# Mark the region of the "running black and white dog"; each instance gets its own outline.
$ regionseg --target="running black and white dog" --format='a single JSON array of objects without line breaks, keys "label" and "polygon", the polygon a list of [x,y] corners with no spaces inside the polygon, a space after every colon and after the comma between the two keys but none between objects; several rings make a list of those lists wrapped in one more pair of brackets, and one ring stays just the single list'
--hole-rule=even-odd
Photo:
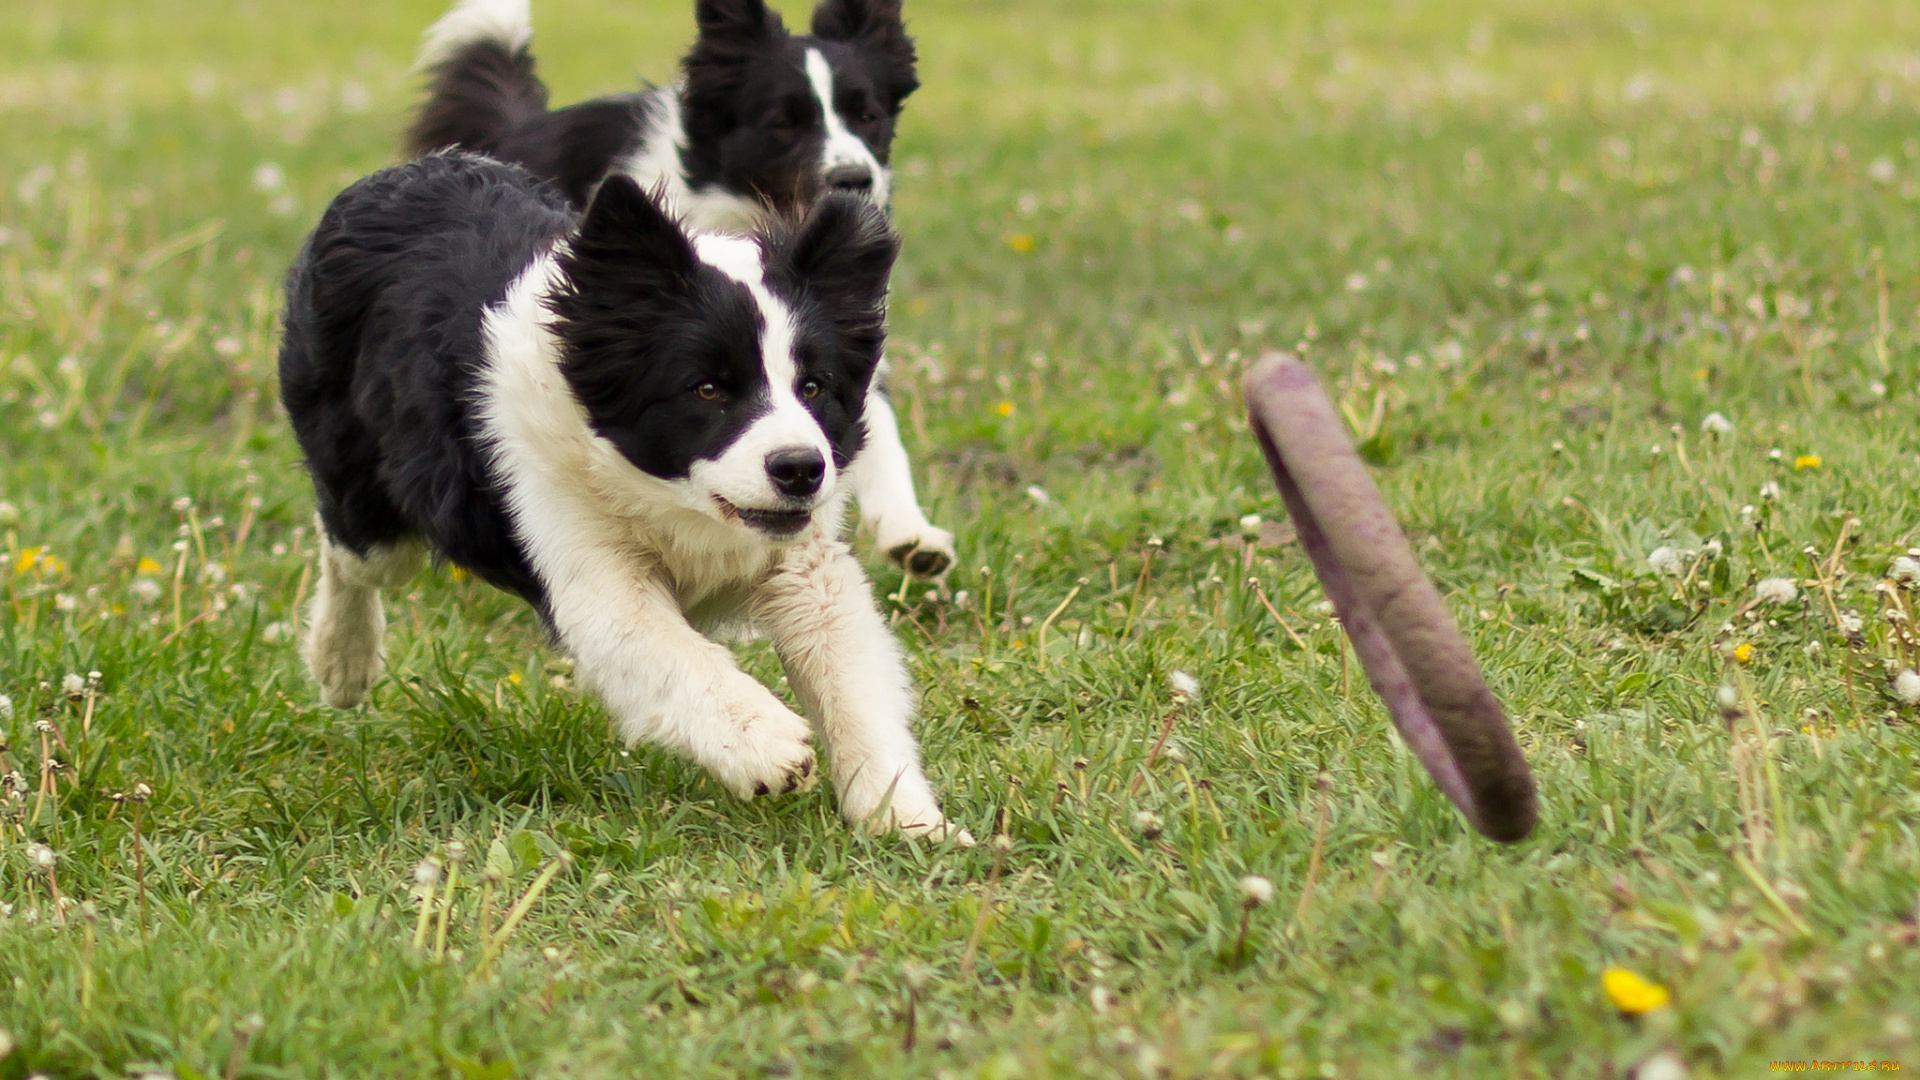
[{"label": "running black and white dog", "polygon": [[[409,156],[458,147],[522,165],[556,184],[579,207],[609,175],[628,175],[649,191],[663,192],[673,212],[695,233],[747,232],[777,217],[797,215],[828,191],[854,194],[887,208],[891,193],[890,153],[897,118],[906,98],[918,87],[915,47],[902,22],[900,0],[823,0],[812,16],[812,34],[795,36],[761,0],[696,0],[699,37],[684,61],[680,84],[599,98],[552,111],[529,48],[532,34],[528,0],[463,0],[427,32],[419,63],[429,78],[428,93],[406,138]],[[907,456],[885,388],[884,358],[867,409],[870,437],[850,476],[863,515],[882,551],[918,576],[939,576],[955,562],[953,535],[929,523],[918,502]]]},{"label": "running black and white dog", "polygon": [[521,169],[474,155],[447,152],[383,171],[348,188],[329,208],[290,271],[280,367],[283,400],[315,481],[324,547],[305,654],[328,705],[353,707],[383,670],[381,588],[406,582],[429,551],[532,603],[629,741],[645,740],[689,755],[740,797],[793,790],[812,780],[810,725],[744,672],[708,633],[745,625],[771,639],[799,701],[818,727],[845,818],[922,835],[967,839],[945,819],[918,763],[907,669],[858,562],[838,536],[846,497],[844,470],[861,450],[868,385],[882,348],[886,282],[898,245],[881,211],[860,198],[827,196],[800,221],[747,236],[689,235],[627,176],[609,177],[582,216],[549,186]]}]

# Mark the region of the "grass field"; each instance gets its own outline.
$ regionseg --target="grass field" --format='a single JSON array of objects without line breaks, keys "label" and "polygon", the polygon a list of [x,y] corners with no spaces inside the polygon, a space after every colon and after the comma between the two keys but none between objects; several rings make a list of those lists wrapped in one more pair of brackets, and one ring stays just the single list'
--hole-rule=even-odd
[{"label": "grass field", "polygon": [[[688,764],[618,744],[521,605],[439,569],[391,599],[390,674],[361,712],[325,711],[295,654],[296,600],[312,584],[311,492],[274,398],[277,283],[298,241],[339,186],[389,161],[413,90],[405,69],[437,0],[337,7],[234,0],[0,0],[0,685],[4,762],[25,784],[0,819],[0,1076],[1616,1077],[1760,1074],[1778,1060],[1920,1061],[1920,737],[1893,675],[1917,663],[1914,587],[1886,581],[1920,522],[1920,7],[1865,0],[1690,4],[1415,0],[910,0],[926,81],[902,124],[893,350],[908,441],[933,518],[959,533],[963,563],[940,596],[871,561],[920,685],[928,769],[959,821],[1012,847],[929,848],[850,833],[823,792],[742,805]],[[1542,790],[1542,826],[1511,849],[1473,837],[1399,744],[1341,645],[1248,436],[1236,389],[1243,365],[1269,347],[1298,348],[1328,376],[1388,496],[1507,703]],[[690,35],[690,3],[539,0],[537,44],[560,101],[665,76]],[[416,951],[415,866],[458,838],[468,853],[445,920]],[[1669,1005],[1624,1016],[1602,987],[1615,966],[1666,988]],[[1244,909],[1240,878],[1270,878],[1273,902]],[[771,653],[748,645],[742,661],[777,685]],[[1778,576],[1794,597],[1757,603],[1755,583]],[[1200,681],[1197,703],[1173,701],[1173,671]],[[1173,710],[1170,750],[1147,762]]]}]

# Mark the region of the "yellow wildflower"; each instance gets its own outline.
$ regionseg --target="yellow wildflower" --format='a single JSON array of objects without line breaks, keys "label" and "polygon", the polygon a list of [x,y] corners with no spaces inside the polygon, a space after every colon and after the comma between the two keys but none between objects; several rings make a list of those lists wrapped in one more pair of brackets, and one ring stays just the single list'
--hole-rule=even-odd
[{"label": "yellow wildflower", "polygon": [[149,557],[142,557],[137,561],[136,571],[137,575],[154,575],[162,572],[162,567],[158,562]]},{"label": "yellow wildflower", "polygon": [[1754,653],[1754,647],[1748,643],[1741,643],[1735,647],[1733,654],[1734,660],[1743,665],[1751,664]]},{"label": "yellow wildflower", "polygon": [[16,576],[25,574],[34,566],[42,549],[38,547],[31,547],[23,550],[18,558],[14,570]]},{"label": "yellow wildflower", "polygon": [[1823,463],[1822,456],[1815,454],[1796,456],[1794,463],[1795,470],[1814,469],[1822,467]]},{"label": "yellow wildflower", "polygon": [[453,581],[458,582],[463,582],[467,580],[470,575],[468,571],[461,567],[456,566],[451,569],[451,576]]},{"label": "yellow wildflower", "polygon": [[515,685],[520,685],[523,681],[523,676],[517,672],[508,674],[507,678],[509,682]]},{"label": "yellow wildflower", "polygon": [[1012,401],[1008,400],[996,403],[992,408],[994,414],[1001,417],[1007,417],[1012,415],[1016,409]]},{"label": "yellow wildflower", "polygon": [[1036,243],[1035,238],[1029,233],[1017,233],[1008,238],[1007,242],[1010,249],[1018,253],[1030,253],[1035,249]]},{"label": "yellow wildflower", "polygon": [[1608,998],[1617,1009],[1629,1015],[1639,1015],[1665,1007],[1670,1003],[1671,995],[1665,987],[1647,980],[1631,970],[1615,967],[1604,970],[1602,979],[1603,987]]}]

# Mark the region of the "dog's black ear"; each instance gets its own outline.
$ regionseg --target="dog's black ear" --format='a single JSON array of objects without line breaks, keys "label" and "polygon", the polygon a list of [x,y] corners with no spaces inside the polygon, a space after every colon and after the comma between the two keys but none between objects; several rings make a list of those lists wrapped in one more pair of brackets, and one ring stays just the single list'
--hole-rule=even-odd
[{"label": "dog's black ear", "polygon": [[697,0],[695,13],[701,43],[726,43],[743,44],[783,36],[786,31],[780,16],[769,10],[763,0]]},{"label": "dog's black ear", "polygon": [[657,310],[658,305],[685,296],[698,268],[698,259],[680,224],[663,209],[659,199],[643,191],[631,177],[617,173],[605,179],[560,258],[565,282],[549,303],[554,313],[574,329],[622,324],[640,310]]},{"label": "dog's black ear", "polygon": [[865,198],[844,194],[830,194],[820,199],[786,244],[780,256],[793,287],[811,299],[845,337],[850,350],[876,363],[884,340],[885,306],[889,277],[901,246],[883,211]]},{"label": "dog's black ear", "polygon": [[895,110],[920,85],[916,73],[917,56],[914,44],[904,25],[901,0],[821,0],[812,17],[812,34],[823,39],[849,43],[875,54],[885,66],[884,83]]}]

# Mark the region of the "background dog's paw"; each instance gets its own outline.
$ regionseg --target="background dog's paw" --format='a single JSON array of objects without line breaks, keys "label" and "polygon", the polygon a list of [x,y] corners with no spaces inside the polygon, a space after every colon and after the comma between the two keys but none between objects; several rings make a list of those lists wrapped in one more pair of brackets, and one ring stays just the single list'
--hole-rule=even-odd
[{"label": "background dog's paw", "polygon": [[715,777],[742,799],[811,789],[818,776],[808,723],[762,690],[766,702],[744,703],[729,710],[733,728],[712,767]]},{"label": "background dog's paw", "polygon": [[953,534],[921,520],[913,528],[895,531],[883,525],[876,532],[878,545],[894,563],[918,578],[931,579],[944,575],[958,561]]},{"label": "background dog's paw", "polygon": [[309,652],[310,667],[320,687],[322,702],[335,709],[353,709],[364,701],[371,687],[383,674],[384,664],[377,652],[370,654],[341,650],[325,654],[316,649]]}]

